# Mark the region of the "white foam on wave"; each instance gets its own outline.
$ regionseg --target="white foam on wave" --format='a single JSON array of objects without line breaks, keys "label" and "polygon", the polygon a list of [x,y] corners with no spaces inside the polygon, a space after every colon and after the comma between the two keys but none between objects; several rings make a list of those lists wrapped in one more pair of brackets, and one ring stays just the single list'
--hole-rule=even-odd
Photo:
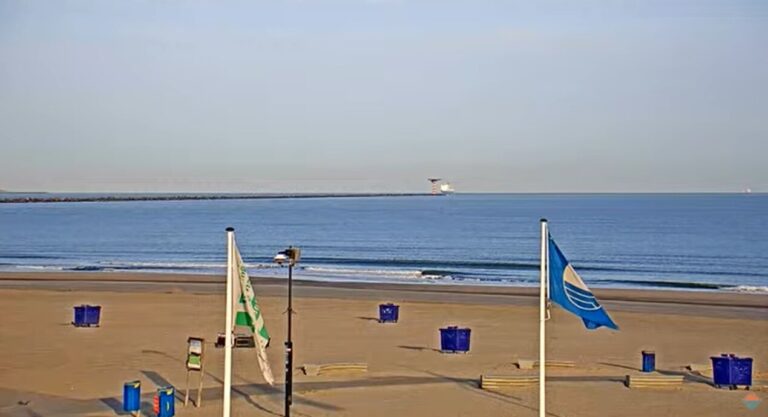
[{"label": "white foam on wave", "polygon": [[55,270],[59,271],[64,270],[64,267],[60,266],[55,266],[35,265],[15,265],[15,268],[19,269],[36,270]]},{"label": "white foam on wave", "polygon": [[768,294],[768,286],[756,286],[744,285],[740,285],[735,287],[729,288],[726,290],[731,291],[749,293]]},{"label": "white foam on wave", "polygon": [[[213,269],[221,269],[226,267],[226,263],[222,262],[132,262],[111,261],[107,262],[100,262],[96,265],[87,265],[94,266],[117,269],[123,268],[128,269]],[[246,268],[253,269],[264,269],[279,268],[279,265],[273,264],[251,263],[245,263]]]},{"label": "white foam on wave", "polygon": [[205,263],[183,262],[135,262],[113,261],[108,261],[104,262],[99,262],[94,266],[116,268],[164,268],[172,269],[173,268],[222,268],[226,267],[226,263]]},{"label": "white foam on wave", "polygon": [[335,268],[323,267],[314,267],[308,266],[301,269],[304,271],[312,273],[323,274],[356,275],[382,276],[397,277],[418,278],[433,277],[430,275],[422,275],[422,272],[418,270],[400,270],[392,269],[388,270],[376,269]]}]

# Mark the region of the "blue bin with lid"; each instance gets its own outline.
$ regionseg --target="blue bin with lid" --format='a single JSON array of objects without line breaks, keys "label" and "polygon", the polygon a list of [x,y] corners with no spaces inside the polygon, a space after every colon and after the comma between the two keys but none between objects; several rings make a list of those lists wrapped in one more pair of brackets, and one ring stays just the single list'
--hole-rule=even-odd
[{"label": "blue bin with lid", "polygon": [[379,323],[385,323],[389,322],[393,323],[397,323],[399,316],[399,306],[391,303],[384,304],[379,304]]},{"label": "blue bin with lid", "polygon": [[713,373],[713,382],[716,387],[727,386],[731,386],[731,357],[727,354],[722,354],[718,357],[711,357]]},{"label": "blue bin with lid", "polygon": [[74,306],[74,319],[73,324],[78,327],[82,327],[99,326],[100,318],[101,306],[84,305]]},{"label": "blue bin with lid", "polygon": [[470,343],[471,329],[467,328],[460,328],[457,326],[451,326],[444,328],[440,328],[441,351],[445,353],[454,353],[461,352],[465,353],[469,351],[470,347]]},{"label": "blue bin with lid", "polygon": [[124,383],[123,398],[123,410],[127,412],[133,413],[137,413],[140,409],[141,384],[138,380]]},{"label": "blue bin with lid", "polygon": [[753,358],[741,358],[733,354],[722,354],[718,357],[715,356],[711,357],[713,372],[713,383],[718,388],[726,386],[730,389],[735,389],[740,385],[744,385],[748,390],[752,383],[752,368]]},{"label": "blue bin with lid", "polygon": [[88,326],[99,326],[100,322],[100,318],[101,306],[85,305],[85,321]]},{"label": "blue bin with lid", "polygon": [[175,414],[175,390],[173,386],[166,386],[168,387],[158,388],[157,393],[159,400],[159,408],[158,412],[157,417],[173,417]]},{"label": "blue bin with lid", "polygon": [[77,327],[79,327],[86,326],[85,311],[85,305],[80,305],[82,306],[75,306],[74,309],[74,316],[73,323],[71,323]]},{"label": "blue bin with lid", "polygon": [[642,351],[642,372],[650,373],[655,371],[655,351]]},{"label": "blue bin with lid", "polygon": [[752,384],[752,370],[753,358],[747,358],[733,357],[731,363],[731,381],[734,386],[742,385],[747,387],[748,390]]}]

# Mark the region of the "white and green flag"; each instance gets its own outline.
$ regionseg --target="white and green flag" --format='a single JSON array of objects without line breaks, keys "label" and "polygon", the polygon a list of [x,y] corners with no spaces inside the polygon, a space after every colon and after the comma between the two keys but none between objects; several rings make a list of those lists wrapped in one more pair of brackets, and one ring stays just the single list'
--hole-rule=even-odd
[{"label": "white and green flag", "polygon": [[233,275],[237,275],[239,279],[234,280],[233,300],[235,309],[234,326],[244,326],[250,328],[253,334],[256,347],[259,365],[265,379],[270,385],[274,385],[274,378],[267,357],[266,348],[269,342],[270,338],[267,330],[250,280],[240,254],[239,250],[235,243],[234,252]]}]

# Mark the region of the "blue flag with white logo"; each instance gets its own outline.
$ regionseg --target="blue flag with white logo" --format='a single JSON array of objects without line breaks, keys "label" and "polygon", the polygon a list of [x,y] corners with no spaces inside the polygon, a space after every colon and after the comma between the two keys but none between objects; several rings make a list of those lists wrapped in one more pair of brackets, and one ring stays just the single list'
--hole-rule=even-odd
[{"label": "blue flag with white logo", "polygon": [[548,244],[549,272],[549,298],[558,304],[566,310],[580,317],[588,329],[598,329],[601,325],[618,331],[618,327],[613,321],[568,261],[550,235]]}]

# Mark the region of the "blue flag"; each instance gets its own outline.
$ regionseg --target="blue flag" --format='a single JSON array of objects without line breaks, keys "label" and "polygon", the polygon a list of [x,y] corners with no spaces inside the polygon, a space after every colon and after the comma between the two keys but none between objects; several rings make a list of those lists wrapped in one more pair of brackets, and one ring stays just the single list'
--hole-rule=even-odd
[{"label": "blue flag", "polygon": [[618,331],[618,328],[577,273],[550,236],[548,245],[549,271],[549,293],[550,299],[558,304],[566,310],[580,317],[588,329],[598,329],[601,325]]}]

